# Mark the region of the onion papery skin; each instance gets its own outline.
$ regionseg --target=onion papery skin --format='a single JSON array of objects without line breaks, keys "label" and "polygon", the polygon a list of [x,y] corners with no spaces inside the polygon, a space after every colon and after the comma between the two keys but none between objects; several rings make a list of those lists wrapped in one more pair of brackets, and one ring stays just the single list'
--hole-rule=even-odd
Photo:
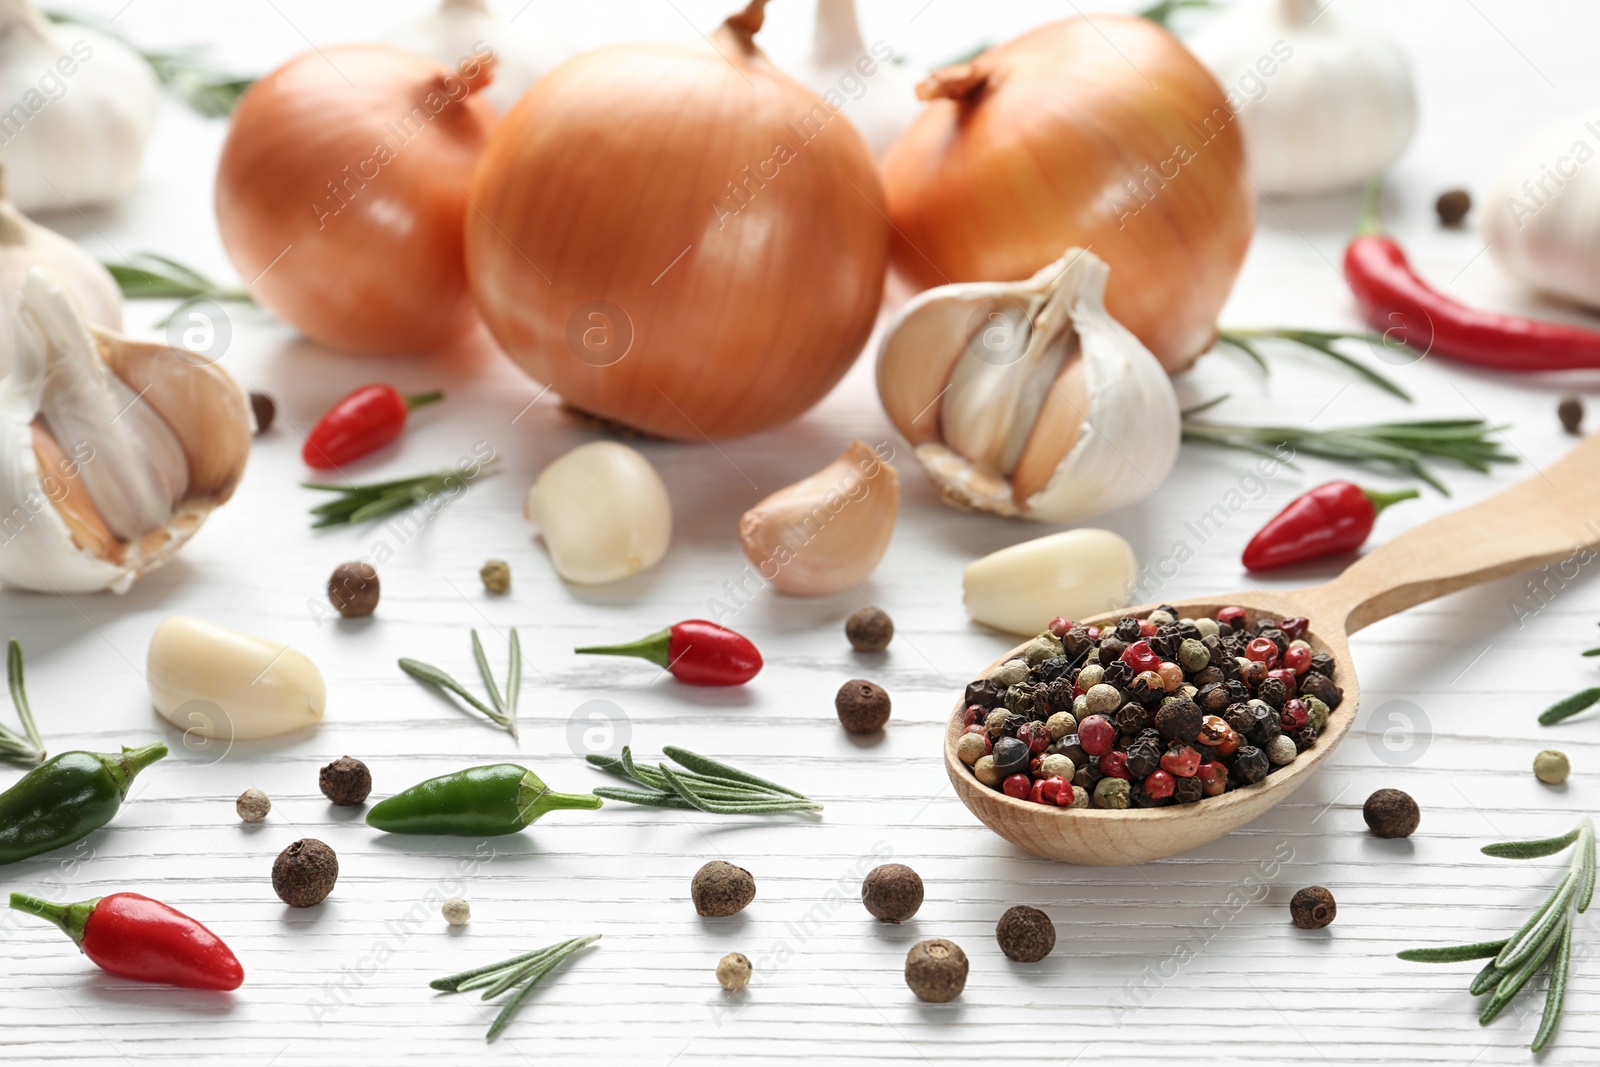
[{"label": "onion papery skin", "polygon": [[1166,31],[1144,18],[1096,15],[1046,25],[979,55],[969,66],[938,72],[958,94],[963,80],[982,82],[963,98],[934,98],[885,156],[883,170],[894,236],[893,259],[897,272],[919,289],[959,281],[1025,280],[1071,245],[1088,248],[1111,267],[1107,309],[1148,347],[1171,373],[1184,370],[1213,343],[1217,316],[1241,266],[1253,231],[1255,206],[1239,125],[1214,77]]},{"label": "onion papery skin", "polygon": [[[882,188],[870,150],[850,122],[772,64],[731,21],[714,36],[717,49],[643,45],[615,45],[573,58],[537,82],[497,128],[475,174],[466,241],[468,273],[484,320],[503,348],[531,375],[583,411],[662,437],[690,440],[736,437],[767,429],[799,416],[830,391],[860,353],[875,320],[888,261],[888,223]],[[742,184],[746,195],[734,200],[728,183]]]},{"label": "onion papery skin", "polygon": [[391,46],[348,44],[296,57],[248,89],[235,111],[217,174],[216,209],[221,236],[230,259],[254,298],[314,341],[342,352],[376,354],[429,352],[447,347],[475,328],[478,320],[466,282],[461,241],[472,170],[499,115],[473,88],[487,84],[487,63],[450,72],[432,60]]}]

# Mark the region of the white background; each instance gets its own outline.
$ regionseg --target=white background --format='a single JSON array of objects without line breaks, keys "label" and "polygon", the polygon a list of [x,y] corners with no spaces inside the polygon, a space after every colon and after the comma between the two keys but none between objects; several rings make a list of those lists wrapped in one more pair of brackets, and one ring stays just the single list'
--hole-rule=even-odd
[{"label": "white background", "polygon": [[[1374,626],[1353,643],[1366,701],[1353,731],[1310,784],[1269,815],[1218,843],[1138,869],[1082,869],[1028,858],[985,830],[951,795],[940,759],[941,726],[966,678],[1012,642],[969,623],[959,601],[964,563],[1044,530],[947,511],[906,457],[902,514],[888,558],[862,591],[894,616],[900,633],[884,657],[851,654],[840,626],[860,597],[796,600],[764,593],[733,619],[767,654],[755,683],[732,692],[682,688],[644,664],[573,657],[572,646],[637,635],[700,614],[745,565],[733,533],[744,508],[832,459],[853,436],[893,442],[864,360],[824,404],[784,430],[724,445],[643,444],[673,494],[677,529],[667,561],[639,579],[596,590],[563,585],[520,513],[521,496],[541,465],[597,434],[565,418],[550,395],[510,425],[541,388],[492,351],[461,362],[352,360],[319,350],[264,314],[239,310],[225,366],[281,403],[279,427],[258,442],[241,490],[178,560],[122,597],[0,594],[4,634],[24,640],[33,703],[52,751],[167,739],[174,755],[145,773],[115,823],[73,850],[6,868],[0,887],[71,900],[136,889],[201,918],[237,950],[249,977],[232,996],[141,986],[100,974],[54,930],[27,918],[0,927],[0,1045],[8,1062],[451,1063],[1007,1062],[1526,1063],[1541,997],[1480,1030],[1466,966],[1430,967],[1396,961],[1398,948],[1504,935],[1545,895],[1561,859],[1518,865],[1478,855],[1485,841],[1561,832],[1593,806],[1600,735],[1588,720],[1542,730],[1534,717],[1550,701],[1596,679],[1577,651],[1594,643],[1600,592],[1586,574],[1520,628],[1513,611],[1522,583],[1508,579]],[[1574,110],[1600,116],[1594,16],[1582,3],[1412,2],[1380,11],[1416,61],[1423,125],[1391,178],[1385,216],[1424,273],[1464,300],[1582,319],[1527,295],[1496,269],[1475,230],[1439,231],[1432,198],[1455,184],[1483,193],[1503,158],[1535,124]],[[380,796],[463,765],[511,759],[538,769],[555,788],[581,792],[606,780],[574,754],[569,717],[596,698],[621,708],[640,756],[683,744],[801,788],[828,805],[821,819],[738,819],[629,808],[552,815],[521,836],[499,839],[466,881],[473,923],[450,931],[436,911],[475,842],[381,837],[317,793],[317,768],[346,753],[370,763]],[[372,379],[448,391],[392,451],[359,467],[374,480],[434,468],[487,436],[506,463],[382,567],[383,604],[370,622],[319,623],[311,610],[333,565],[373,549],[381,528],[308,532],[298,434],[337,396]],[[1231,392],[1221,416],[1330,425],[1388,417],[1489,414],[1523,462],[1489,476],[1443,468],[1454,498],[1429,493],[1382,516],[1383,538],[1533,473],[1568,447],[1553,410],[1567,383],[1483,374],[1434,360],[1392,370],[1419,398],[1410,408],[1296,354],[1281,354],[1268,381],[1225,354],[1178,383],[1186,403]],[[220,751],[170,729],[150,711],[142,675],[149,634],[171,612],[288,640],[320,665],[329,686],[327,721],[312,733]],[[135,193],[119,208],[53,222],[104,259],[159,250],[231,279],[211,215],[211,175],[224,128],[167,103]],[[422,3],[108,1],[91,7],[147,46],[211,42],[225,66],[260,72],[315,44],[368,38]],[[1262,206],[1259,229],[1224,323],[1357,326],[1336,263],[1358,210],[1354,195]],[[874,0],[865,33],[927,63],[1070,12],[1073,5]],[[404,654],[471,676],[467,629],[478,627],[498,664],[509,626],[519,627],[527,659],[522,744],[439,701],[395,669]],[[589,931],[606,937],[534,996],[500,1043],[482,1044],[493,1007],[428,991],[428,979]],[[1153,562],[1248,470],[1242,456],[1189,448],[1160,494],[1102,520]],[[726,1],[533,5],[523,17],[588,46],[623,36],[694,40],[727,13]],[[1279,475],[1156,595],[1176,597],[1242,587],[1238,549],[1265,518],[1334,469],[1311,462]],[[339,886],[323,907],[292,912],[271,891],[272,857],[302,835],[327,840],[342,859]],[[1586,920],[1553,1063],[1593,1063],[1600,1054],[1600,967]],[[938,935],[963,944],[973,964],[965,995],[950,1007],[918,1004],[899,973],[910,943]],[[928,901],[911,924],[877,925],[856,902],[861,874],[889,853],[924,876]],[[691,874],[716,856],[751,869],[757,901],[734,920],[698,920],[687,898]],[[1056,954],[1037,966],[1010,964],[993,943],[994,920],[1015,902],[1046,908],[1060,932]],[[876,679],[894,696],[894,718],[881,740],[853,740],[836,725],[831,695],[852,676]],[[1381,842],[1364,832],[1360,802],[1383,785],[1409,790],[1425,814],[1412,840]],[[1312,882],[1331,887],[1341,908],[1333,927],[1307,934],[1288,924],[1288,896]],[[761,39],[777,54],[803,48],[810,4],[780,0]],[[743,999],[725,998],[711,975],[717,957],[736,949],[757,960],[757,982]],[[1553,743],[1571,753],[1575,774],[1563,790],[1532,778],[1533,753]],[[254,784],[276,804],[264,826],[240,826],[232,799]],[[511,561],[514,594],[490,599],[475,574],[488,556]],[[131,306],[130,329],[148,335],[164,305]],[[1148,983],[1142,1010],[1115,1011],[1138,981]],[[1378,6],[1337,0],[1340,15],[1372,14]]]}]

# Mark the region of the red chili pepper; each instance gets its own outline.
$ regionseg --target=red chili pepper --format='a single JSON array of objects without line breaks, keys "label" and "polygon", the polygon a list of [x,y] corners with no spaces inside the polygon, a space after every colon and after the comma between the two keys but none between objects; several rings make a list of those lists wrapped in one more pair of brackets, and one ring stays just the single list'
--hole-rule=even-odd
[{"label": "red chili pepper", "polygon": [[633,656],[646,659],[669,671],[674,677],[688,684],[711,686],[726,686],[743,684],[755,676],[764,663],[754,644],[736,632],[705,620],[686,620],[633,643],[577,648],[576,653]]},{"label": "red chili pepper", "polygon": [[1417,489],[1407,489],[1388,493],[1363,489],[1353,483],[1338,481],[1319,486],[1294,499],[1255,534],[1244,550],[1243,563],[1247,569],[1260,571],[1354,550],[1364,544],[1374,525],[1378,512],[1393,503],[1419,496]]},{"label": "red chili pepper", "polygon": [[10,897],[10,907],[46,919],[66,932],[90,960],[106,971],[133,980],[209,990],[235,990],[243,983],[244,972],[236,957],[220,939],[202,924],[162,903],[135,893],[120,893],[72,904],[57,904],[15,892]]},{"label": "red chili pepper", "polygon": [[1600,368],[1600,331],[1478,309],[1438,292],[1413,271],[1400,244],[1378,230],[1376,216],[1376,183],[1370,186],[1362,224],[1344,253],[1344,274],[1368,324],[1387,339],[1394,338],[1425,354],[1431,352],[1467,363],[1499,370],[1540,371]]},{"label": "red chili pepper", "polygon": [[397,439],[404,430],[409,412],[416,408],[442,400],[444,395],[440,390],[406,397],[389,385],[370,385],[355,390],[332,406],[320,419],[307,437],[302,454],[306,465],[319,469],[331,469],[364,456]]}]

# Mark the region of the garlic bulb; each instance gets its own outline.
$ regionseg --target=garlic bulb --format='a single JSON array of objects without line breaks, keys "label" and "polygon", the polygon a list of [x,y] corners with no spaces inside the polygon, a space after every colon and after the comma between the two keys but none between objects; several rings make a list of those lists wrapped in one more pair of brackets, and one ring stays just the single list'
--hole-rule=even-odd
[{"label": "garlic bulb", "polygon": [[744,552],[765,579],[784,592],[802,596],[821,596],[841,591],[868,577],[887,551],[899,506],[899,474],[867,445],[857,439],[837,460],[810,476],[765,498],[742,516],[737,533]]},{"label": "garlic bulb", "polygon": [[172,615],[158,626],[148,646],[146,677],[153,706],[164,719],[188,733],[219,740],[254,740],[286,734],[320,722],[325,711],[326,688],[320,672],[308,658],[288,646],[189,617]]},{"label": "garlic bulb", "polygon": [[1410,65],[1400,42],[1375,25],[1344,20],[1325,0],[1239,0],[1203,24],[1186,42],[1220,82],[1243,128],[1253,183],[1267,197],[1312,195],[1356,186],[1394,162],[1409,144],[1417,125],[1417,100]]},{"label": "garlic bulb", "polygon": [[160,86],[151,65],[121,42],[77,24],[55,25],[42,16],[30,0],[0,0],[0,99],[10,109],[0,114],[0,163],[4,164],[11,200],[24,212],[50,211],[106,203],[122,197],[132,188],[160,103]]},{"label": "garlic bulb", "polygon": [[1593,307],[1600,307],[1600,176],[1590,164],[1600,144],[1600,125],[1578,115],[1544,129],[1513,153],[1496,182],[1483,210],[1485,239],[1495,260],[1512,276],[1540,290]]},{"label": "garlic bulb", "polygon": [[846,116],[862,134],[875,156],[882,154],[922,108],[915,88],[926,72],[894,61],[894,48],[881,39],[865,43],[857,17],[855,0],[817,0],[817,14],[811,50],[806,59],[789,70],[796,78],[819,95],[828,106]]},{"label": "garlic bulb", "polygon": [[122,299],[119,287],[106,268],[73,241],[26,218],[6,196],[0,181],[0,307],[12,307],[29,271],[36,266],[47,268],[75,299],[91,324],[111,330],[120,330],[122,323]]},{"label": "garlic bulb", "polygon": [[32,590],[62,593],[126,590],[138,576],[168,560],[195,532],[213,509],[231,497],[249,455],[253,420],[245,393],[226,372],[195,355],[158,344],[132,341],[91,326],[64,287],[40,267],[25,279],[15,307],[15,346],[10,370],[0,381],[0,582]]},{"label": "garlic bulb", "polygon": [[1024,282],[960,283],[929,290],[908,303],[885,331],[878,356],[877,383],[885,409],[947,501],[953,506],[1042,521],[1067,522],[1099,514],[1144,498],[1166,477],[1175,462],[1182,429],[1177,396],[1160,362],[1103,308],[1107,266],[1087,250],[1072,249]]},{"label": "garlic bulb", "polygon": [[494,80],[482,93],[502,114],[510,109],[533,82],[564,59],[569,49],[545,27],[534,33],[529,24],[533,19],[523,14],[530,9],[524,2],[510,21],[494,13],[484,0],[444,0],[437,9],[392,31],[386,38],[387,42],[430,57],[446,68],[455,69],[466,59],[477,55],[485,42],[494,54]]},{"label": "garlic bulb", "polygon": [[575,448],[545,468],[527,494],[524,514],[537,525],[558,575],[577,584],[598,584],[614,581],[652,567],[664,557],[670,541],[673,515],[665,486],[651,464],[638,451],[615,442],[598,441]]},{"label": "garlic bulb", "polygon": [[1002,549],[972,563],[965,570],[963,584],[965,609],[974,621],[1016,634],[1036,634],[1046,629],[1053,618],[1080,619],[1128,606],[1139,564],[1130,545],[1117,534],[1102,529],[1080,528],[1046,536]]}]

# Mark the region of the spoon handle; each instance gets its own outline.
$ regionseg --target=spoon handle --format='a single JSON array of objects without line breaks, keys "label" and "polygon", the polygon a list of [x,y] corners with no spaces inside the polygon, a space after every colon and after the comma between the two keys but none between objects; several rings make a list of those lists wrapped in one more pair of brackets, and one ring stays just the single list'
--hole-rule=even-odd
[{"label": "spoon handle", "polygon": [[1565,457],[1539,473],[1483,501],[1432,520],[1397,537],[1362,557],[1331,582],[1302,591],[1305,601],[1337,622],[1343,619],[1347,634],[1426,601],[1505,576],[1549,566],[1549,573],[1530,579],[1538,587],[1532,596],[1546,598],[1596,560],[1600,537],[1600,435],[1599,431],[1581,440]]}]

